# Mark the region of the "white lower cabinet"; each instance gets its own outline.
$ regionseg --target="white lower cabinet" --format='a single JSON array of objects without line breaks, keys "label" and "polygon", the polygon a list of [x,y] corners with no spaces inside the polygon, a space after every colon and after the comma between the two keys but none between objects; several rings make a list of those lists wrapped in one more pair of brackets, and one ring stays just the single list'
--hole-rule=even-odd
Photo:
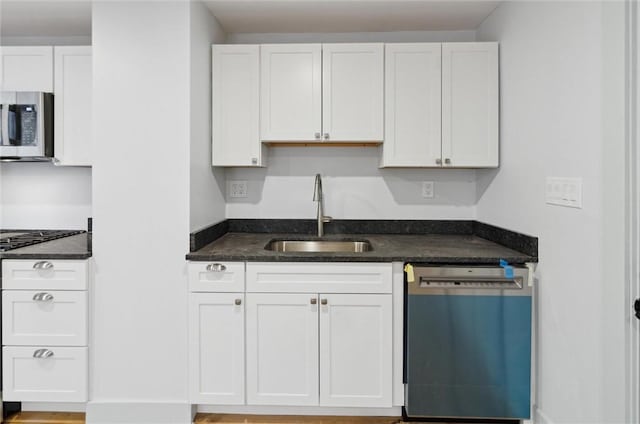
[{"label": "white lower cabinet", "polygon": [[320,404],[324,406],[392,407],[392,294],[328,294],[320,296],[320,361],[319,365],[320,385]]},{"label": "white lower cabinet", "polygon": [[390,294],[258,294],[248,293],[247,298],[247,403],[255,405],[271,405],[367,407],[392,407],[392,302]]},{"label": "white lower cabinet", "polygon": [[3,390],[2,395],[4,401],[80,402],[87,401],[87,381],[88,351],[87,347],[18,346],[4,346],[3,351]]},{"label": "white lower cabinet", "polygon": [[85,402],[88,398],[88,295],[90,268],[88,260],[6,260],[2,261],[2,334],[3,354],[2,361],[3,381],[2,396],[4,401],[65,402]]},{"label": "white lower cabinet", "polygon": [[200,403],[223,404],[235,405],[244,403],[244,293],[190,293],[190,345],[189,353],[190,397],[193,402]]},{"label": "white lower cabinet", "polygon": [[[394,369],[393,348],[392,263],[385,263],[245,263],[218,263],[190,262],[188,266],[190,285],[189,352],[190,398],[192,403],[218,405],[357,407],[389,408],[393,406]],[[215,273],[215,279],[211,281],[208,273]]]},{"label": "white lower cabinet", "polygon": [[318,405],[318,302],[317,295],[303,294],[277,294],[247,293],[247,403],[254,405]]}]

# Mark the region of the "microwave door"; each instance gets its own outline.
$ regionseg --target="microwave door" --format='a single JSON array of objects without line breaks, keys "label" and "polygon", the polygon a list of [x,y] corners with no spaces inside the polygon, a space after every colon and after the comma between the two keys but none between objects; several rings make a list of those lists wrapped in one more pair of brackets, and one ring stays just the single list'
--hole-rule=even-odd
[{"label": "microwave door", "polygon": [[11,143],[17,147],[17,156],[22,157],[39,157],[44,156],[44,147],[42,137],[44,130],[42,122],[38,115],[42,112],[42,96],[40,93],[20,92],[17,95],[17,104],[9,106],[9,134]]},{"label": "microwave door", "polygon": [[11,143],[9,127],[10,116],[9,113],[9,104],[0,104],[0,157],[18,157],[18,148]]}]

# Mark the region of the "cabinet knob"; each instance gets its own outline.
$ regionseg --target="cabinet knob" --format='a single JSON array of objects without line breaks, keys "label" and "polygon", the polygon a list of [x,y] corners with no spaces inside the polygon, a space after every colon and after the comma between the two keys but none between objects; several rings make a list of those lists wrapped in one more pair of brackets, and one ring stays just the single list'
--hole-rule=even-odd
[{"label": "cabinet knob", "polygon": [[321,303],[322,305],[326,305],[328,304],[328,300],[326,299],[321,299]]},{"label": "cabinet knob", "polygon": [[50,270],[54,268],[54,266],[51,262],[47,261],[41,261],[37,262],[33,265],[33,269],[40,270]]},{"label": "cabinet knob", "polygon": [[235,299],[235,305],[240,305],[242,304],[242,300],[240,299]]},{"label": "cabinet knob", "polygon": [[253,157],[252,159],[251,157],[251,161],[252,165],[257,165],[258,161],[257,158]]},{"label": "cabinet knob", "polygon": [[206,270],[210,272],[222,272],[226,270],[226,266],[222,264],[218,263],[211,263],[213,264],[209,264],[206,266]]},{"label": "cabinet knob", "polygon": [[40,302],[46,302],[54,300],[54,296],[48,293],[42,292],[34,295],[32,299],[35,301]]},{"label": "cabinet knob", "polygon": [[435,159],[435,161],[437,165],[441,165],[442,164],[442,160],[440,158],[436,158],[438,159]]},{"label": "cabinet knob", "polygon": [[330,138],[330,137],[329,133],[324,133],[324,140],[329,140]]},{"label": "cabinet knob", "polygon": [[450,158],[445,158],[445,164],[450,165],[451,163],[451,162]]},{"label": "cabinet knob", "polygon": [[33,358],[44,359],[54,356],[54,352],[48,349],[39,349],[34,352],[33,357]]},{"label": "cabinet knob", "polygon": [[310,298],[310,303],[311,305],[315,305],[317,304],[317,300],[316,298],[312,298],[311,300]]},{"label": "cabinet knob", "polygon": [[315,138],[316,140],[320,140],[321,138],[321,134],[320,132],[316,132],[315,134]]}]

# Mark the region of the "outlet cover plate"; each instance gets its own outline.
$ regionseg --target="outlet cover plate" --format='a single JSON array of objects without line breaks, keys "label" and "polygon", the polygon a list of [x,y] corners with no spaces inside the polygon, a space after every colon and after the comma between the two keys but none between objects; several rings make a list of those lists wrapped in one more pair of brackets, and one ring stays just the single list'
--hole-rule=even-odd
[{"label": "outlet cover plate", "polygon": [[246,198],[248,194],[247,181],[232,180],[228,182],[228,198]]},{"label": "outlet cover plate", "polygon": [[427,198],[433,198],[434,196],[434,182],[432,181],[423,181],[422,186],[422,197]]}]

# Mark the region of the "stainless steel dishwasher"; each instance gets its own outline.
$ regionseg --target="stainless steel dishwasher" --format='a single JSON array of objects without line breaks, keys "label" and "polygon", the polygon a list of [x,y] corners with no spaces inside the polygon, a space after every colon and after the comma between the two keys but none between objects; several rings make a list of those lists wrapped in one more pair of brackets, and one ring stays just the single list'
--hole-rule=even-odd
[{"label": "stainless steel dishwasher", "polygon": [[531,337],[532,291],[528,284],[528,271],[527,267],[470,266],[466,267],[438,266],[413,266],[413,272],[407,272],[405,320],[405,416],[409,418],[453,418],[513,420],[530,418],[531,376]]}]

